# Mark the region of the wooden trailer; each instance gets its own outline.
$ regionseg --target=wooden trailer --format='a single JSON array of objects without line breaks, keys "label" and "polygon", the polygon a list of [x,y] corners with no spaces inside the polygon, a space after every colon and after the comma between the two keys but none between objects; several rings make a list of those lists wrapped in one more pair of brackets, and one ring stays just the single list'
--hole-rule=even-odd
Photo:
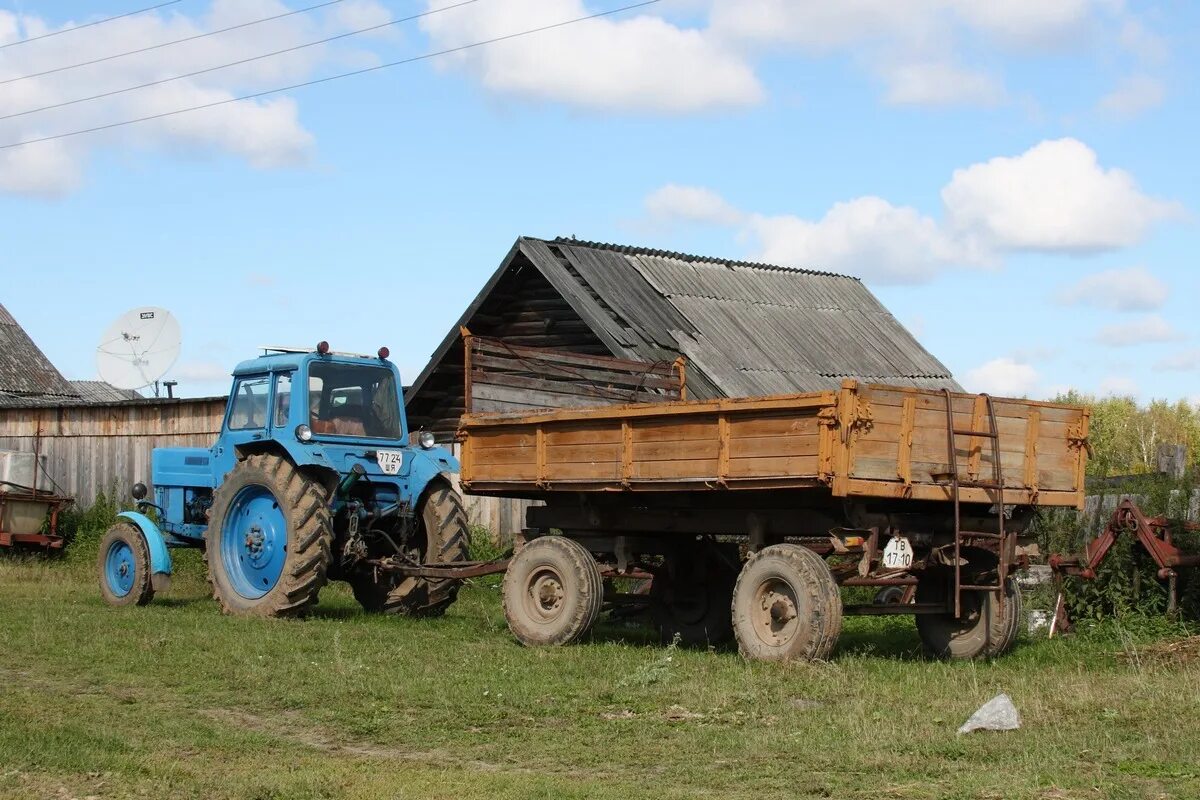
[{"label": "wooden trailer", "polygon": [[[835,644],[843,613],[912,613],[928,651],[946,657],[994,656],[1011,646],[1019,624],[1020,598],[1010,577],[1026,526],[1037,506],[1083,507],[1089,412],[1077,406],[845,381],[840,390],[781,396],[466,414],[460,425],[463,488],[467,493],[544,500],[528,512],[528,541],[515,555],[505,577],[505,611],[514,634],[528,644],[563,644],[584,635],[604,605],[638,601],[613,590],[611,577],[653,575],[648,603],[665,639],[712,643],[735,634],[743,654],[759,659],[824,658]],[[843,606],[838,586],[878,586],[903,603]]]}]

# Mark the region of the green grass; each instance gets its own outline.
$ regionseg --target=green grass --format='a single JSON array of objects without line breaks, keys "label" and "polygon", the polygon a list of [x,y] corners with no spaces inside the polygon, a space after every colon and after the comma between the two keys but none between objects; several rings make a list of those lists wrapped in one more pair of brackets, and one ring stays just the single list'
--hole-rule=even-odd
[{"label": "green grass", "polygon": [[[208,595],[196,553],[184,553],[174,587],[145,608],[113,609],[101,603],[86,553],[54,561],[0,559],[0,797],[287,798],[754,798],[1123,798],[1200,796],[1200,740],[1189,721],[1200,719],[1200,665],[1165,666],[1125,658],[1140,636],[1118,626],[1069,640],[1027,642],[995,663],[945,664],[921,660],[910,621],[849,619],[841,645],[830,664],[748,664],[731,651],[688,651],[652,645],[647,631],[629,624],[602,626],[588,644],[555,650],[522,649],[506,632],[494,579],[473,583],[444,619],[423,621],[365,616],[339,584],[326,589],[313,617],[302,622],[223,618]],[[956,736],[955,730],[974,709],[1001,690],[1010,693],[1025,719],[1020,731]]]}]

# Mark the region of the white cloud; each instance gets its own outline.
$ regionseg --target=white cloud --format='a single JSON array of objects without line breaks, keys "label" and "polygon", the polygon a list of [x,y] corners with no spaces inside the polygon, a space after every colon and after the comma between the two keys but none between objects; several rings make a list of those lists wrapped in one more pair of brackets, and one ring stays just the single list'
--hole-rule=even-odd
[{"label": "white cloud", "polygon": [[79,186],[81,179],[79,160],[66,142],[53,141],[34,147],[13,149],[0,151],[0,192],[51,199],[66,195]]},{"label": "white cloud", "polygon": [[1078,140],[1068,138],[1042,142],[1017,157],[999,157],[954,172],[951,182],[941,191],[950,225],[962,235],[979,237],[994,248],[1052,251],[1094,251],[1122,247],[1138,242],[1154,222],[1180,214],[1180,207],[1142,194],[1130,174],[1117,168],[1105,169],[1098,164],[1095,152]]},{"label": "white cloud", "polygon": [[926,62],[899,65],[883,72],[882,76],[888,87],[885,101],[893,105],[937,106],[966,104],[988,106],[996,105],[1004,99],[1006,93],[999,81],[991,75],[962,68],[950,63],[940,62]]},{"label": "white cloud", "polygon": [[1129,322],[1111,324],[1100,329],[1094,338],[1098,343],[1111,347],[1124,347],[1150,343],[1165,342],[1180,339],[1181,335],[1160,315],[1150,314]]},{"label": "white cloud", "polygon": [[1133,54],[1146,63],[1153,64],[1159,64],[1165,61],[1169,54],[1169,48],[1165,40],[1147,29],[1138,19],[1129,18],[1123,21],[1117,40],[1124,49]]},{"label": "white cloud", "polygon": [[1160,80],[1144,75],[1133,75],[1122,79],[1114,89],[1099,101],[1098,106],[1101,110],[1122,116],[1133,116],[1160,106],[1165,98],[1165,88]]},{"label": "white cloud", "polygon": [[812,221],[790,215],[768,216],[754,215],[746,227],[759,244],[756,257],[764,262],[849,273],[880,284],[909,284],[926,282],[948,265],[981,263],[977,256],[943,233],[937,222],[910,207],[897,207],[878,197],[861,197],[850,201],[837,203],[820,220]]},{"label": "white cloud", "polygon": [[984,392],[1000,396],[1015,397],[1025,397],[1034,392],[1039,380],[1037,370],[1029,364],[1019,362],[1009,357],[1001,357],[989,361],[967,372],[964,382],[965,387],[971,392]]},{"label": "white cloud", "polygon": [[[1097,167],[1095,154],[1083,144],[1072,139],[1043,142],[1016,158],[997,158],[956,171],[942,193],[946,220],[940,220],[907,206],[897,206],[880,197],[866,196],[836,203],[818,220],[788,214],[768,215],[735,208],[712,189],[668,183],[644,199],[649,218],[657,222],[680,220],[732,227],[755,248],[754,258],[771,263],[849,273],[880,284],[912,284],[926,282],[948,267],[995,267],[1005,249],[1076,250],[1113,248],[1137,241],[1152,221],[1178,213],[1178,206],[1142,195],[1125,171]],[[1064,301],[1113,306],[1131,310],[1148,310],[1161,305],[1167,289],[1144,270],[1102,272],[1065,291]],[[1106,302],[1102,297],[1110,288],[1121,296]]]},{"label": "white cloud", "polygon": [[976,0],[957,0],[951,4],[956,14],[973,29],[992,35],[1004,43],[1021,47],[1038,46],[1051,46],[1072,38],[1100,3],[1094,0],[1005,0],[1001,3]]},{"label": "white cloud", "polygon": [[649,194],[644,203],[650,219],[658,223],[676,221],[718,225],[737,229],[740,237],[753,243],[752,259],[775,264],[851,274],[879,284],[909,284],[926,282],[947,266],[959,264],[982,265],[983,257],[944,235],[935,221],[910,207],[897,207],[878,197],[862,197],[836,204],[819,220],[810,220],[794,215],[766,215],[741,211],[709,188],[669,184]]},{"label": "white cloud", "polygon": [[1168,286],[1143,266],[1124,269],[1111,269],[1089,275],[1060,291],[1057,296],[1059,302],[1070,305],[1082,305],[1121,311],[1153,311],[1162,307],[1169,294]]},{"label": "white cloud", "polygon": [[[1077,49],[1097,20],[1136,21],[1111,0],[1011,0],[999,3],[982,0],[794,0],[713,0],[710,23],[713,34],[741,45],[748,53],[764,46],[794,49],[810,56],[827,56],[845,52],[885,84],[887,102],[904,105],[995,104],[1005,100],[1002,78],[976,68],[957,65],[961,57],[985,52],[1020,53],[1034,49],[1063,51]],[[1152,35],[1136,25],[1122,35],[1131,42],[1149,39]]]},{"label": "white cloud", "polygon": [[714,224],[725,226],[737,225],[743,221],[745,215],[712,190],[702,187],[667,184],[653,192],[645,198],[644,205],[647,212],[652,219],[660,221],[681,221]]},{"label": "white cloud", "polygon": [[[486,88],[501,93],[599,110],[628,110],[675,113],[754,105],[764,98],[763,89],[749,64],[741,56],[728,49],[705,31],[678,27],[655,15],[639,14],[631,17],[594,19],[516,41],[503,42],[450,56],[443,60],[474,73]],[[461,10],[422,19],[421,26],[437,48],[450,48],[581,17],[590,12],[580,0],[495,0]],[[445,4],[437,0],[427,0],[430,8]]]},{"label": "white cloud", "polygon": [[[193,154],[229,154],[261,169],[304,165],[311,157],[315,140],[300,122],[295,102],[285,97],[231,102],[210,109],[171,116],[114,131],[0,151],[0,191],[42,197],[62,196],[79,187],[89,159],[99,149],[152,150]],[[11,114],[145,83],[316,40],[364,22],[376,23],[389,17],[385,8],[374,0],[355,0],[335,11],[297,15],[86,67],[0,85],[0,113]],[[318,46],[203,75],[3,121],[0,143],[16,142],[167,112],[195,105],[229,100],[241,94],[305,79],[322,67],[376,58],[367,51]],[[111,21],[86,33],[67,33],[6,51],[0,62],[1,81],[284,13],[290,8],[279,0],[213,0],[205,11],[192,16],[176,12],[147,13]],[[35,15],[0,11],[0,38],[16,39],[77,24],[71,21],[55,27]]]},{"label": "white cloud", "polygon": [[1154,364],[1155,369],[1165,371],[1200,371],[1200,348],[1194,348],[1175,353],[1161,359]]},{"label": "white cloud", "polygon": [[1106,377],[1100,382],[1099,391],[1100,395],[1119,396],[1137,396],[1139,392],[1139,388],[1136,382],[1127,376],[1121,375],[1111,375]]}]

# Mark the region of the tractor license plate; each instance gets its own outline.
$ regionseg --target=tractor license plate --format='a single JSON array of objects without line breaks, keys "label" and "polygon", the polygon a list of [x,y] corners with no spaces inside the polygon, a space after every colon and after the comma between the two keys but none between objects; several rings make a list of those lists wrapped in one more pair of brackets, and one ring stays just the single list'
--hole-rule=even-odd
[{"label": "tractor license plate", "polygon": [[399,451],[378,450],[376,454],[377,463],[384,474],[391,475],[395,475],[399,473],[403,459],[403,453]]},{"label": "tractor license plate", "polygon": [[890,569],[906,569],[912,566],[913,560],[913,550],[910,542],[907,537],[899,536],[893,536],[885,546],[883,556],[883,567]]}]

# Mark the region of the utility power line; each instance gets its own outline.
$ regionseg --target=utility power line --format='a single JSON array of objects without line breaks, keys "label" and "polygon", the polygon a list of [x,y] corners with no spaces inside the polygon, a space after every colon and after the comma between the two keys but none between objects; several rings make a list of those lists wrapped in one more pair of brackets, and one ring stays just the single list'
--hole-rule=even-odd
[{"label": "utility power line", "polygon": [[126,93],[169,83],[289,53],[378,30],[475,3],[480,0],[460,0],[460,2],[401,18],[313,41],[215,66],[122,88],[0,116],[0,121],[21,117]]},{"label": "utility power line", "polygon": [[201,39],[211,36],[272,21],[315,10],[343,2],[343,0],[327,0],[325,2],[275,15],[169,41],[103,57],[11,78],[0,80],[1,85],[58,73],[151,51],[174,45]]},{"label": "utility power line", "polygon": [[93,133],[225,105],[236,102],[262,97],[409,64],[519,38],[655,4],[661,0],[645,0],[639,2],[563,21],[416,56],[290,85],[184,108],[28,140],[0,145],[0,151],[44,142]]},{"label": "utility power line", "polygon": [[169,1],[102,19],[28,38],[0,45],[0,49],[6,48],[55,36],[65,33],[106,23],[112,21],[136,15],[182,2],[182,0],[169,0]]}]

